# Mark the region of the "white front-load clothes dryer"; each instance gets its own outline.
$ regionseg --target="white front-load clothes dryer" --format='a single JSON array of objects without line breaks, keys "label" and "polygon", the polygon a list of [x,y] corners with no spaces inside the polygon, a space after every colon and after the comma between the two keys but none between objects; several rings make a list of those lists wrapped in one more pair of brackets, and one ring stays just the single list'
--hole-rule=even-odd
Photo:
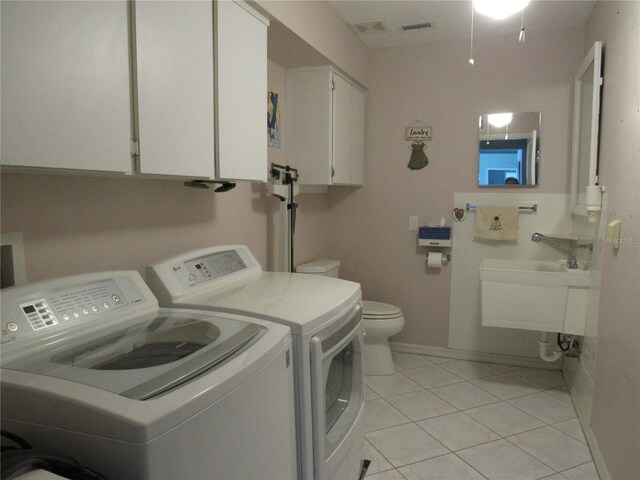
[{"label": "white front-load clothes dryer", "polygon": [[123,271],[78,275],[2,290],[1,416],[2,430],[20,436],[35,448],[69,456],[112,480],[276,479],[296,479],[293,373],[290,328],[242,315],[162,308],[137,272]]},{"label": "white front-load clothes dryer", "polygon": [[333,278],[291,273],[263,272],[260,264],[247,247],[239,244],[213,247],[187,253],[155,263],[147,268],[146,279],[161,305],[245,314],[289,326],[292,330],[294,359],[294,378],[296,397],[296,429],[298,445],[299,478],[305,480],[358,480],[362,469],[363,440],[363,389],[362,346],[363,336],[361,290],[359,284]]}]

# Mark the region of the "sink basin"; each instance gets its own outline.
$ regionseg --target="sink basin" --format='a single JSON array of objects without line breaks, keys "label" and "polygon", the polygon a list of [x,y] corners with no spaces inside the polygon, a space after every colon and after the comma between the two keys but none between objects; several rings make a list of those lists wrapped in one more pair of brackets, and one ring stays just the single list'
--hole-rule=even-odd
[{"label": "sink basin", "polygon": [[484,258],[480,265],[482,324],[486,326],[513,328],[552,332],[559,332],[583,335],[586,321],[586,308],[590,273],[583,265],[576,269],[567,269],[565,260],[551,261],[523,260]]},{"label": "sink basin", "polygon": [[590,279],[590,272],[581,264],[578,269],[567,269],[565,259],[554,261],[525,260],[485,258],[480,265],[480,271],[481,279],[515,283],[528,285],[588,287]]}]

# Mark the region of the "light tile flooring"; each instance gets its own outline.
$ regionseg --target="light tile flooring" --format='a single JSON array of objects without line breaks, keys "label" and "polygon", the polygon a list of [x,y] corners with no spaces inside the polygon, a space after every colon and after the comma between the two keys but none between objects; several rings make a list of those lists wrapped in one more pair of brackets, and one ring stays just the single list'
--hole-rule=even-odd
[{"label": "light tile flooring", "polygon": [[393,353],[398,373],[387,376],[366,376],[365,381],[365,458],[372,460],[366,480],[526,480],[598,480],[598,475],[564,380],[560,372],[401,353]]}]

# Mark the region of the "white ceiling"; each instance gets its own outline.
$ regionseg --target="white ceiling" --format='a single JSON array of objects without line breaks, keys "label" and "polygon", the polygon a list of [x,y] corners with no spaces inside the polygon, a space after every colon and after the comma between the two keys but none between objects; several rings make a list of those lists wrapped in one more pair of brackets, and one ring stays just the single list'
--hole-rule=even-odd
[{"label": "white ceiling", "polygon": [[[370,48],[416,44],[426,42],[469,38],[471,22],[471,0],[417,0],[413,1],[399,0],[336,0],[328,2],[347,23],[375,20],[384,20],[388,31],[381,33],[359,33],[358,37]],[[526,32],[581,26],[585,24],[595,2],[579,0],[533,0],[524,11],[524,23]],[[474,36],[511,33],[517,38],[521,24],[521,15],[517,14],[502,21],[497,21],[476,13],[474,20]],[[436,27],[425,31],[407,32],[401,33],[396,28],[402,25],[418,24],[431,21]]]}]

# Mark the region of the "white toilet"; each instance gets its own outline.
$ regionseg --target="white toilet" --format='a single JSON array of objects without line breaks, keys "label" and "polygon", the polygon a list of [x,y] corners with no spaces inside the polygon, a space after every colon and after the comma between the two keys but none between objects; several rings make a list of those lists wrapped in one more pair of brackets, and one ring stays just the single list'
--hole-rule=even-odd
[{"label": "white toilet", "polygon": [[[365,331],[363,359],[365,375],[390,375],[396,372],[395,366],[388,342],[389,337],[400,332],[404,326],[404,319],[401,309],[396,306],[379,302],[364,300],[363,305],[363,322]],[[296,273],[314,274],[338,278],[340,264],[339,260],[317,259],[310,262],[296,266]]]}]

